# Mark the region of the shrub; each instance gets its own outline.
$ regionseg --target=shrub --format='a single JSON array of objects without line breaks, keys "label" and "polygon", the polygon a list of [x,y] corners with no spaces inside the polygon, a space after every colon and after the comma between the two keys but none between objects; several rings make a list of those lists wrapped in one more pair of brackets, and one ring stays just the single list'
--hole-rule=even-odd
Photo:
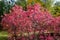
[{"label": "shrub", "polygon": [[[12,34],[12,35],[10,35],[11,37],[10,39],[12,38],[12,40],[17,38],[18,35],[18,39],[20,39],[20,37],[19,36],[21,36],[21,40],[25,40],[27,36],[29,36],[30,40],[32,39],[33,40],[34,39],[35,40],[36,38],[35,37],[37,37],[37,35],[36,34],[45,33],[45,32],[52,32],[52,31],[55,32],[55,29],[57,30],[56,28],[58,26],[58,24],[60,24],[59,21],[60,19],[58,19],[58,18],[60,18],[59,16],[57,19],[56,18],[52,17],[52,15],[48,12],[49,11],[40,6],[39,4],[29,5],[27,6],[27,10],[26,11],[25,10],[23,10],[23,8],[21,6],[16,5],[11,9],[9,14],[5,14],[5,16],[3,17],[3,19],[2,19],[2,25],[4,27],[4,29],[7,29],[8,32],[9,32],[9,34]],[[49,36],[49,40],[53,40],[53,38]],[[32,37],[30,37],[30,34]],[[26,37],[23,36],[26,36]],[[32,38],[34,38],[32,39]],[[58,24],[57,23],[58,23]],[[13,38],[12,38],[13,37]],[[51,38],[51,39],[50,38]],[[27,40],[28,40],[28,39]]]}]

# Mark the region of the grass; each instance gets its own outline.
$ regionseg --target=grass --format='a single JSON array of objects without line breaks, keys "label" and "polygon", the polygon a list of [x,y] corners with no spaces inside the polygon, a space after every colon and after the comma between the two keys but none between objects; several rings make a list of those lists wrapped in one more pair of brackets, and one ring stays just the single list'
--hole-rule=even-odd
[{"label": "grass", "polygon": [[8,33],[4,31],[0,31],[0,40],[8,40],[7,37],[8,37]]}]

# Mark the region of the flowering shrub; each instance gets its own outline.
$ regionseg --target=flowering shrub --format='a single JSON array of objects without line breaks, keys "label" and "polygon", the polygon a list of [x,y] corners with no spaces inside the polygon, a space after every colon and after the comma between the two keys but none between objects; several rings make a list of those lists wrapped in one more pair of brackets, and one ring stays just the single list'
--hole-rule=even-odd
[{"label": "flowering shrub", "polygon": [[[15,40],[17,38],[18,40],[28,40],[28,38],[31,40],[35,40],[35,39],[38,39],[36,34],[39,34],[40,35],[40,33],[52,32],[52,31],[54,32],[56,31],[59,32],[59,29],[55,29],[58,28],[60,23],[59,23],[60,21],[59,21],[60,19],[59,19],[60,17],[54,18],[54,17],[53,18],[51,14],[47,10],[41,7],[40,4],[34,4],[34,5],[27,6],[27,11],[23,10],[23,8],[21,6],[16,5],[10,10],[10,14],[5,14],[5,16],[3,17],[3,19],[2,19],[2,25],[4,27],[4,29],[7,29],[9,33],[12,34],[12,37],[14,37]],[[46,40],[53,40],[54,38],[50,36],[46,38]],[[40,36],[38,36],[40,40],[41,39],[41,40],[44,40],[44,38],[43,35],[40,37]],[[13,39],[10,39],[10,40],[13,40]],[[21,38],[19,36],[21,36]],[[24,36],[26,36],[25,38]],[[47,38],[49,38],[47,39]],[[50,38],[52,38],[50,39]],[[11,35],[10,35],[11,36]],[[18,37],[17,37],[18,36]],[[29,37],[28,37],[29,36]],[[27,39],[26,39],[27,38]]]}]

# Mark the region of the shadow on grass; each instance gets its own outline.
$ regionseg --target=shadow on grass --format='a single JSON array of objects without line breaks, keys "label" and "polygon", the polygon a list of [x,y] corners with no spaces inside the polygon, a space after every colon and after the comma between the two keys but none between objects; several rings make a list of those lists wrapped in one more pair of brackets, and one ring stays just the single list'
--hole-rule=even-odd
[{"label": "shadow on grass", "polygon": [[0,40],[8,40],[8,38],[6,37],[0,37]]}]

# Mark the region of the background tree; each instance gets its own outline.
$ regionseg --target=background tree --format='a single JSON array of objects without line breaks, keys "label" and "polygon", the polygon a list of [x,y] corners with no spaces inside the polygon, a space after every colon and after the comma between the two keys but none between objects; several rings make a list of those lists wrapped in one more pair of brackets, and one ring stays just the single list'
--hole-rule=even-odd
[{"label": "background tree", "polygon": [[51,9],[51,13],[55,16],[60,16],[60,2],[56,2],[52,8],[54,9],[52,11]]}]

